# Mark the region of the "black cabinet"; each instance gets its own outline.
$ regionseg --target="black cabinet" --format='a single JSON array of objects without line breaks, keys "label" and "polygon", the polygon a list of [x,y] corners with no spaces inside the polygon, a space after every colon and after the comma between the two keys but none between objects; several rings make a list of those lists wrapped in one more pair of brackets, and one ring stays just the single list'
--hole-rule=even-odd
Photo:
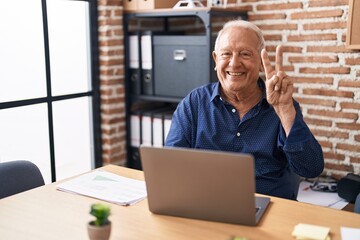
[{"label": "black cabinet", "polygon": [[171,121],[171,114],[176,107],[177,103],[193,89],[201,85],[217,81],[212,57],[212,53],[217,32],[225,21],[236,18],[247,19],[247,12],[234,8],[191,8],[187,9],[163,9],[147,11],[137,11],[125,12],[123,17],[124,29],[125,59],[125,91],[127,142],[127,163],[128,167],[141,169],[138,148],[140,144],[155,145],[163,144]]}]

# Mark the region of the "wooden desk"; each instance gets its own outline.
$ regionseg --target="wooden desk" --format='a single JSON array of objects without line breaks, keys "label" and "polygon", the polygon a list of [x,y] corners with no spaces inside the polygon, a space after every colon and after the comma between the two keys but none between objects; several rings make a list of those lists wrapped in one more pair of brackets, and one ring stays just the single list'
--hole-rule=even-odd
[{"label": "wooden desk", "polygon": [[[271,203],[258,226],[253,227],[220,223],[181,218],[151,214],[148,210],[147,199],[135,205],[127,207],[111,204],[112,214],[109,219],[113,222],[111,239],[158,239],[187,239],[207,239],[226,240],[233,236],[245,236],[251,240],[266,239],[296,239],[290,235],[295,225],[299,223],[306,223],[331,227],[331,240],[340,240],[340,226],[360,228],[360,214],[316,206],[308,204],[271,197]],[[56,183],[54,183],[0,200],[0,238],[5,240],[33,240],[74,239],[78,240],[87,239],[86,223],[93,218],[89,213],[90,205],[98,200],[56,190]],[[103,168],[109,171],[128,177],[143,179],[143,173],[139,171],[111,165]]]}]

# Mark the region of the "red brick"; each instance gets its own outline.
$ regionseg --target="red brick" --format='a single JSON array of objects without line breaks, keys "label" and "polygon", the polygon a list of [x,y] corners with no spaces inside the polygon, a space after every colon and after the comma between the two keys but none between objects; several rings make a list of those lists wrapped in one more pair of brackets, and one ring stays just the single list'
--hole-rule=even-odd
[{"label": "red brick", "polygon": [[311,95],[326,96],[334,96],[339,97],[352,98],[354,97],[354,93],[350,91],[329,90],[324,89],[304,89],[303,92],[305,94]]},{"label": "red brick", "polygon": [[111,59],[107,60],[100,60],[100,64],[103,66],[108,66],[123,65],[124,61],[123,59]]},{"label": "red brick", "polygon": [[111,39],[113,40],[99,41],[99,45],[100,47],[105,46],[122,46],[123,44],[123,40],[121,39]]},{"label": "red brick", "polygon": [[271,24],[267,25],[258,25],[258,27],[262,30],[296,30],[298,29],[298,25],[296,24]]},{"label": "red brick", "polygon": [[295,99],[301,104],[316,105],[325,106],[334,107],[336,106],[336,102],[333,100],[329,100],[313,98],[306,98],[296,97]]},{"label": "red brick", "polygon": [[325,168],[335,170],[350,172],[354,172],[352,171],[354,170],[352,165],[338,164],[337,164],[326,162],[325,164]]},{"label": "red brick", "polygon": [[344,139],[348,139],[349,135],[348,133],[336,131],[329,131],[317,129],[313,129],[315,130],[312,130],[313,134],[317,136],[321,136],[331,138],[337,138]]},{"label": "red brick", "polygon": [[345,60],[345,64],[350,65],[360,65],[360,58],[346,58]]},{"label": "red brick", "polygon": [[269,34],[264,34],[264,37],[265,41],[281,41],[282,39],[282,35],[278,34],[271,35]]},{"label": "red brick", "polygon": [[325,84],[332,85],[333,83],[333,78],[327,77],[318,77],[320,78],[312,77],[292,77],[294,83],[308,83],[321,84]]},{"label": "red brick", "polygon": [[[316,115],[321,116],[333,118],[340,118],[344,119],[357,120],[358,118],[358,114],[354,113],[345,112],[341,112],[328,110],[324,110],[308,109],[308,114],[312,115]],[[337,124],[339,124],[338,122]]]},{"label": "red brick", "polygon": [[[354,123],[336,123],[336,126],[339,128],[343,129],[356,130],[360,130],[360,124]],[[354,120],[358,120],[356,119],[358,118],[354,119]]]},{"label": "red brick", "polygon": [[339,161],[344,161],[345,159],[345,155],[343,154],[338,154],[334,152],[325,152],[323,153],[324,157],[324,158],[329,159],[331,159]]},{"label": "red brick", "polygon": [[98,5],[99,6],[103,5],[106,6],[122,6],[123,4],[123,0],[99,0],[97,1]]},{"label": "red brick", "polygon": [[325,0],[327,1],[321,0],[312,0],[308,2],[310,8],[311,7],[318,7],[333,6],[337,7],[342,5],[346,5],[347,6],[349,2],[348,1],[350,0]]},{"label": "red brick", "polygon": [[340,80],[339,83],[339,87],[349,87],[360,88],[360,81],[346,80]]},{"label": "red brick", "polygon": [[248,19],[248,21],[265,20],[274,19],[284,19],[286,18],[286,14],[282,13],[278,13],[276,14],[249,14]]},{"label": "red brick", "polygon": [[331,10],[313,11],[309,11],[299,12],[293,13],[290,15],[291,19],[307,19],[320,18],[337,17],[341,17],[343,14],[343,10],[339,9],[334,9],[336,10]]},{"label": "red brick", "polygon": [[360,110],[360,103],[346,102],[342,102],[341,104],[340,102],[340,107],[343,109],[356,109]]},{"label": "red brick", "polygon": [[289,35],[287,38],[288,41],[310,41],[323,40],[321,41],[330,40],[335,40],[337,39],[337,35],[335,34],[310,34],[306,35]]},{"label": "red brick", "polygon": [[332,143],[328,141],[326,141],[318,140],[318,141],[322,148],[332,148]]},{"label": "red brick", "polygon": [[356,157],[350,157],[350,162],[352,163],[359,164],[360,162],[360,158]]},{"label": "red brick", "polygon": [[349,74],[351,70],[349,67],[316,67],[318,68],[302,67],[304,68],[300,68],[300,73],[304,73],[321,74]]},{"label": "red brick", "polygon": [[337,150],[338,149],[349,151],[356,152],[360,152],[360,145],[347,144],[343,143],[339,143],[335,146],[337,146]]},{"label": "red brick", "polygon": [[348,53],[352,52],[350,49],[346,49],[345,45],[340,45],[342,46],[308,46],[307,48],[307,52],[318,52],[316,53],[322,52],[339,53]]},{"label": "red brick", "polygon": [[[283,45],[283,52],[286,53],[290,52],[291,53],[301,53],[303,48],[301,47],[293,46]],[[269,45],[267,46],[266,47],[266,51],[269,52],[273,52],[275,53],[277,45]]]},{"label": "red brick", "polygon": [[302,8],[303,4],[300,2],[295,2],[291,3],[287,3],[271,4],[261,4],[257,5],[256,9],[260,11],[265,10],[278,10],[293,9],[297,9]]},{"label": "red brick", "polygon": [[304,24],[303,27],[304,30],[317,30],[334,29],[346,29],[347,25],[347,22],[343,21],[345,22],[336,21],[338,22],[332,22],[316,23]]},{"label": "red brick", "polygon": [[304,120],[307,124],[311,125],[322,126],[331,127],[332,125],[332,121],[328,120],[321,119],[317,119],[308,117],[304,117]]},{"label": "red brick", "polygon": [[100,56],[118,56],[120,58],[124,58],[124,50],[122,49],[106,49],[108,50],[101,49],[100,52]]},{"label": "red brick", "polygon": [[339,61],[337,60],[339,60],[337,56],[289,56],[288,59],[289,62],[294,63],[334,63]]}]

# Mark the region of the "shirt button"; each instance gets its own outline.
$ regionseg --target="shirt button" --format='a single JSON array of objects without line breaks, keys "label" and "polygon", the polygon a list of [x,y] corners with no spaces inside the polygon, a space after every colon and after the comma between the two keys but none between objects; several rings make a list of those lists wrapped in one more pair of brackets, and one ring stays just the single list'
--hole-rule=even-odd
[{"label": "shirt button", "polygon": [[241,133],[240,135],[240,132],[237,132],[236,136],[237,134],[237,137],[240,137]]},{"label": "shirt button", "polygon": [[235,113],[236,111],[236,109],[232,109],[232,112]]}]

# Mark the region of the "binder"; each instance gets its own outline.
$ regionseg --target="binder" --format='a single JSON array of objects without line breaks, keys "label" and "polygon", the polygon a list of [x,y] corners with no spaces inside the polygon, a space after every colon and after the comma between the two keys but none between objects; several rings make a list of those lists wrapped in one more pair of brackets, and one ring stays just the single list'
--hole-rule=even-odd
[{"label": "binder", "polygon": [[155,113],[153,117],[153,146],[160,147],[161,147],[164,145],[164,141],[163,137],[164,133],[164,113],[162,112],[158,113]]},{"label": "binder", "polygon": [[140,122],[141,113],[139,112],[135,112],[131,114],[130,119],[130,129],[131,133],[130,142],[131,147],[139,147],[141,142],[141,131],[140,133],[141,125],[141,120]]},{"label": "binder", "polygon": [[129,65],[130,83],[131,93],[137,95],[141,93],[141,85],[140,62],[139,57],[140,59],[140,55],[139,46],[140,48],[139,37],[140,39],[139,33],[132,33],[129,37]]},{"label": "binder", "polygon": [[160,147],[165,145],[166,138],[168,134],[170,128],[172,116],[174,110],[170,110],[170,111],[161,112],[157,114],[154,115],[153,124],[153,146],[157,146]]},{"label": "binder", "polygon": [[143,32],[141,35],[141,60],[142,82],[142,94],[147,95],[154,95],[154,88],[153,69],[152,38],[152,32],[146,31],[148,32]]},{"label": "binder", "polygon": [[153,145],[152,144],[152,124],[153,126],[152,117],[152,112],[148,111],[149,112],[144,112],[142,116],[141,117],[141,129],[142,129],[141,133],[142,133],[141,137],[141,141],[142,145],[149,146]]},{"label": "binder", "polygon": [[168,134],[170,129],[171,123],[173,112],[169,112],[164,115],[164,126],[163,141],[165,145],[166,138]]}]

